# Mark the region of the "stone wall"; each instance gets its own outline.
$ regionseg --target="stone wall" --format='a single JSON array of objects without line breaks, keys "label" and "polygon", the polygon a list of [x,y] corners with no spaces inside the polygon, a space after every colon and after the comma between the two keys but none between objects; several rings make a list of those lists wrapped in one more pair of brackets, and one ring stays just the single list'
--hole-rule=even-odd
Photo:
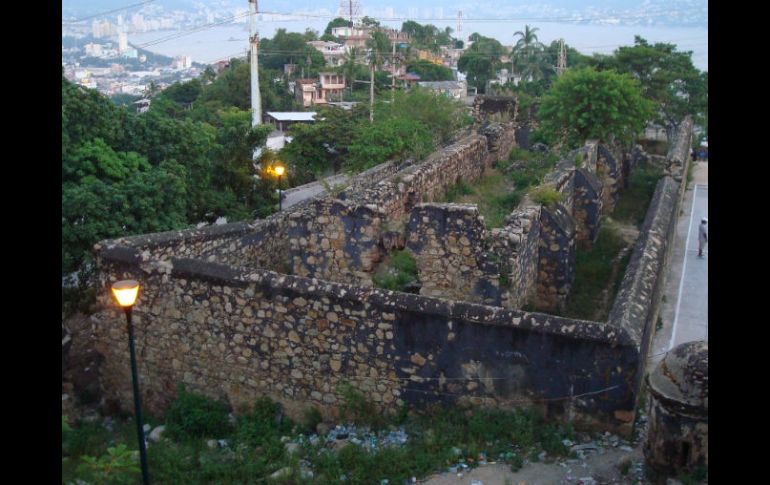
[{"label": "stone wall", "polygon": [[516,121],[518,110],[518,98],[506,96],[491,96],[479,95],[475,97],[472,112],[473,116],[477,123],[481,123],[486,120],[491,119],[500,122]]},{"label": "stone wall", "polygon": [[543,206],[541,211],[538,262],[537,290],[535,304],[536,308],[541,311],[556,312],[562,310],[570,293],[575,271],[575,252],[576,248],[575,223],[569,210],[560,203],[556,203],[551,206]]},{"label": "stone wall", "polygon": [[603,194],[602,205],[607,212],[612,212],[618,199],[618,192],[623,186],[622,155],[619,155],[605,145],[599,145],[597,151],[597,176],[603,188]]},{"label": "stone wall", "polygon": [[415,256],[422,295],[468,301],[500,306],[499,276],[500,267],[485,249],[485,227],[476,205],[466,204],[419,204],[411,213],[407,230],[406,248]]},{"label": "stone wall", "polygon": [[326,198],[312,202],[306,210],[293,213],[290,217],[288,235],[288,254],[293,274],[335,281],[343,281],[371,285],[371,276],[376,264],[382,257],[380,243],[382,232],[383,211],[372,205],[362,206],[339,200]]},{"label": "stone wall", "polygon": [[184,258],[171,258],[165,266],[141,260],[136,249],[103,248],[98,255],[101,283],[98,294],[105,309],[97,314],[95,346],[104,357],[100,370],[105,398],[128,410],[132,401],[124,319],[121,311],[109,302],[108,284],[115,279],[134,278],[143,282],[134,316],[141,388],[148,411],[161,414],[174,398],[177,384],[184,383],[189,389],[215,397],[225,397],[235,409],[265,395],[282,402],[291,417],[298,417],[311,406],[317,406],[327,418],[337,416],[342,397],[338,385],[348,381],[386,411],[403,404],[419,407],[435,402],[463,402],[487,406],[537,405],[553,418],[605,429],[620,429],[628,424],[618,417],[633,410],[634,396],[629,386],[640,356],[623,330],[603,324],[395,292],[281,274],[263,270],[249,270]]},{"label": "stone wall", "polygon": [[486,136],[472,135],[438,151],[419,164],[408,167],[369,188],[347,194],[344,199],[354,204],[365,205],[370,204],[381,208],[389,221],[397,220],[406,217],[414,206],[423,201],[434,201],[445,192],[448,187],[461,180],[470,181],[478,179],[483,171],[488,153]]},{"label": "stone wall", "polygon": [[512,122],[499,124],[495,123],[487,123],[479,129],[479,133],[487,138],[488,155],[486,162],[487,167],[493,166],[495,162],[507,159],[512,149],[517,146],[516,135],[517,130],[516,125]]},{"label": "stone wall", "polygon": [[574,175],[574,197],[573,214],[576,226],[576,237],[577,241],[586,247],[590,248],[598,236],[600,225],[600,218],[602,214],[602,186],[595,174],[586,167],[576,168]]},{"label": "stone wall", "polygon": [[506,218],[504,227],[490,230],[490,249],[499,259],[501,279],[500,284],[501,292],[501,305],[506,308],[520,308],[534,302],[538,269],[538,255],[540,235],[540,217],[541,205],[532,203],[527,197],[515,211]]}]

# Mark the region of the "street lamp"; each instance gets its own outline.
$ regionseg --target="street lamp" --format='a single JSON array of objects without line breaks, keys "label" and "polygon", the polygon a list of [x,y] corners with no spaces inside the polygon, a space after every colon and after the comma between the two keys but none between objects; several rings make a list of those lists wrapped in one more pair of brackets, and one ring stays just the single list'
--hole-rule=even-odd
[{"label": "street lamp", "polygon": [[131,364],[135,412],[141,464],[142,476],[144,485],[150,485],[143,426],[143,421],[141,411],[141,397],[139,392],[137,370],[134,340],[134,331],[132,323],[132,309],[138,293],[139,287],[139,283],[134,280],[124,280],[116,282],[112,286],[112,292],[118,303],[123,309],[126,315],[129,338],[129,345]]},{"label": "street lamp", "polygon": [[273,169],[278,178],[279,204],[279,211],[281,211],[282,204],[281,189],[281,177],[284,173],[285,171],[285,167],[280,164],[276,164]]}]

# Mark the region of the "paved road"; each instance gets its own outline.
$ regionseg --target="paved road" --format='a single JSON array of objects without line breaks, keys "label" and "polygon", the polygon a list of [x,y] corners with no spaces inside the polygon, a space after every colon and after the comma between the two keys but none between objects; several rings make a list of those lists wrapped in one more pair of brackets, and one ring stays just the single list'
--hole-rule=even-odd
[{"label": "paved road", "polygon": [[[286,209],[316,195],[317,195],[325,191],[324,186],[318,182],[314,182],[285,192],[282,204],[282,209]],[[326,178],[326,182],[333,187],[336,185],[345,183],[347,180],[347,176],[342,174]]]},{"label": "paved road", "polygon": [[686,191],[681,213],[677,225],[673,251],[668,271],[661,314],[663,328],[657,331],[653,341],[650,358],[652,363],[659,361],[668,350],[682,343],[695,340],[708,340],[708,250],[703,258],[698,258],[698,228],[701,217],[708,217],[708,162],[700,162],[695,165],[694,178],[690,188]]}]

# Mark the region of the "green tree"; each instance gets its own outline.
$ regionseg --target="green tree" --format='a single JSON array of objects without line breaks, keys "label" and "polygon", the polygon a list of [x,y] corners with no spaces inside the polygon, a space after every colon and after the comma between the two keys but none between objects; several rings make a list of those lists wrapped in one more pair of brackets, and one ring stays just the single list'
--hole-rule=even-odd
[{"label": "green tree", "polygon": [[530,81],[537,81],[543,78],[551,66],[547,66],[542,62],[543,58],[542,54],[544,46],[539,42],[535,32],[540,29],[525,25],[524,31],[518,31],[513,34],[520,37],[511,52],[511,55],[516,72],[521,75],[523,79]]},{"label": "green tree", "polygon": [[406,118],[391,118],[380,122],[362,126],[353,142],[349,145],[349,156],[345,164],[345,168],[350,171],[358,172],[377,165],[391,159],[405,160],[410,157],[422,158],[433,150],[432,135],[426,126],[414,120]]},{"label": "green tree", "polygon": [[656,103],[657,111],[654,121],[663,125],[666,129],[670,141],[680,123],[687,114],[693,114],[701,124],[705,121],[708,108],[708,77],[706,73],[701,73],[692,63],[692,51],[678,51],[675,44],[663,43],[651,44],[637,35],[633,46],[619,47],[612,56],[596,56],[593,61],[598,69],[613,69],[622,73],[628,73],[640,82],[646,97]]},{"label": "green tree", "polygon": [[503,53],[504,49],[500,42],[494,39],[484,37],[475,32],[471,37],[475,41],[458,60],[458,69],[466,75],[470,85],[476,86],[481,93],[485,92],[487,82],[496,76],[496,71],[501,67],[500,57]]},{"label": "green tree", "polygon": [[349,26],[349,20],[339,17],[337,17],[328,23],[326,29],[324,30],[324,34],[332,35],[332,29],[339,27],[345,27]]},{"label": "green tree", "polygon": [[438,65],[426,60],[415,60],[407,63],[407,71],[415,73],[420,76],[421,81],[449,81],[454,80],[454,75],[451,69],[440,65]]},{"label": "green tree", "polygon": [[549,91],[543,96],[539,114],[543,134],[551,140],[560,143],[565,142],[572,147],[582,144],[586,139],[597,138],[607,143],[628,141],[645,126],[646,122],[653,116],[653,103],[643,97],[640,83],[629,76],[611,71],[596,71],[590,67],[568,71],[554,82]]}]

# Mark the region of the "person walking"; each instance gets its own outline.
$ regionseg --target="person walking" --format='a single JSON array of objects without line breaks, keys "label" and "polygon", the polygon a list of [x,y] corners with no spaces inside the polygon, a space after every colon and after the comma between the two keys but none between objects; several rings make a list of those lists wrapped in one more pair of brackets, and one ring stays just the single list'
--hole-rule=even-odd
[{"label": "person walking", "polygon": [[708,220],[704,217],[701,221],[701,223],[699,226],[699,242],[698,257],[704,257],[704,251],[708,241],[708,233],[707,224]]}]

